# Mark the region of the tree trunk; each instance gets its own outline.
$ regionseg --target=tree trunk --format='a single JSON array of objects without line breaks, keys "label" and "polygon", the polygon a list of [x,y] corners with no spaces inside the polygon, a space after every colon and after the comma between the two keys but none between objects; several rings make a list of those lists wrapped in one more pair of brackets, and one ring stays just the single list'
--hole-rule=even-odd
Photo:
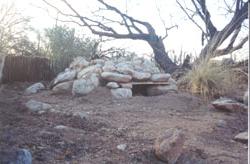
[{"label": "tree trunk", "polygon": [[157,39],[148,41],[148,43],[151,47],[153,49],[154,55],[155,60],[166,73],[172,73],[177,69],[177,65],[169,58],[168,54],[165,50],[165,47],[163,43],[162,39],[161,39],[157,37]]}]

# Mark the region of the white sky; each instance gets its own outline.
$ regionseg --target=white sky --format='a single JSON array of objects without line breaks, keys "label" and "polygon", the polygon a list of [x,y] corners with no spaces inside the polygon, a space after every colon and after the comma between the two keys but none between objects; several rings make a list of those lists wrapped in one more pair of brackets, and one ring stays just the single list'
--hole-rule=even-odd
[{"label": "white sky", "polygon": [[[177,24],[179,28],[178,29],[174,28],[167,33],[169,34],[165,42],[166,50],[174,50],[178,53],[181,49],[185,52],[195,52],[198,54],[201,48],[201,31],[192,23],[191,23],[177,5],[175,0],[127,0],[127,5],[128,15],[130,15],[137,19],[150,22],[156,30],[157,34],[164,36],[164,27],[160,18],[156,6],[157,5],[160,11],[161,16],[165,23],[167,27]],[[44,28],[51,27],[55,25],[55,20],[51,17],[56,17],[56,12],[52,9],[47,6],[42,0],[13,0],[16,4],[17,8],[22,11],[23,15],[32,17],[31,25],[36,29],[42,32]],[[212,20],[216,27],[221,28],[227,23],[230,18],[230,15],[223,15],[223,0],[207,0],[208,8],[211,12]],[[114,46],[126,48],[137,53],[142,54],[146,53],[148,54],[153,52],[146,42],[142,41],[124,40],[117,40],[112,42],[108,42],[106,46]],[[68,0],[73,6],[83,14],[89,14],[91,10],[98,7],[99,3],[94,0]],[[126,7],[126,0],[106,0],[106,2],[110,2],[123,11],[125,11]],[[60,8],[64,9],[62,4],[58,2],[61,0],[47,0],[50,2],[57,5]],[[88,34],[90,32],[86,29],[81,29],[81,32]],[[70,24],[70,26],[80,29],[78,25]],[[43,9],[48,9],[48,12],[47,12]],[[63,19],[61,16],[59,19]],[[185,0],[181,1],[184,2]]]}]

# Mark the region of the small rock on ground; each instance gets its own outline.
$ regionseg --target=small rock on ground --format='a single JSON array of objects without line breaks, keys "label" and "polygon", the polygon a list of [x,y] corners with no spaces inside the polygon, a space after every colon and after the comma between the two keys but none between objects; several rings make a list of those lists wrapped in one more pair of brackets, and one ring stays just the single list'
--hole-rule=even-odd
[{"label": "small rock on ground", "polygon": [[37,93],[42,90],[46,88],[45,87],[42,83],[38,82],[40,83],[36,83],[30,86],[25,90],[25,94],[32,94]]},{"label": "small rock on ground", "polygon": [[154,145],[154,151],[157,158],[163,161],[171,164],[175,164],[178,159],[180,156],[183,150],[184,140],[185,142],[184,134],[181,129],[172,128],[167,130],[157,138]]},{"label": "small rock on ground", "polygon": [[245,132],[240,133],[234,137],[235,140],[243,143],[247,143],[248,141],[248,132],[247,131]]},{"label": "small rock on ground", "polygon": [[218,127],[222,127],[225,128],[227,124],[228,123],[224,120],[218,120],[216,123],[216,124]]},{"label": "small rock on ground", "polygon": [[127,146],[126,144],[119,144],[118,146],[117,144],[117,149],[122,151],[126,151],[125,150]]},{"label": "small rock on ground", "polygon": [[234,100],[227,98],[221,98],[219,99],[218,99],[212,102],[212,104],[216,109],[229,111],[230,112],[235,112],[241,110],[247,110],[247,106]]},{"label": "small rock on ground", "polygon": [[46,111],[52,108],[53,107],[49,104],[41,102],[34,100],[32,100],[32,99],[28,101],[25,105],[30,111],[35,112],[42,111]]}]

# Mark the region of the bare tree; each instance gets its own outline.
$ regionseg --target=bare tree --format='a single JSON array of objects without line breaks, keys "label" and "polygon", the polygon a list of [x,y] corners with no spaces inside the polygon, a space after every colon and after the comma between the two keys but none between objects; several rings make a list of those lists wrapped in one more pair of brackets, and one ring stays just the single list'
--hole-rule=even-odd
[{"label": "bare tree", "polygon": [[[224,0],[225,5],[228,12],[233,14],[231,20],[220,30],[217,29],[211,19],[210,13],[207,7],[206,0],[191,0],[191,3],[194,9],[191,9],[186,6],[178,0],[175,0],[179,6],[187,16],[202,32],[202,45],[206,40],[206,44],[200,53],[200,57],[204,57],[209,55],[212,56],[220,56],[228,54],[243,47],[243,45],[248,41],[248,35],[246,36],[240,41],[236,45],[236,40],[239,36],[242,26],[244,22],[248,17],[248,2],[244,2],[243,0],[234,0],[233,6],[231,6]],[[205,27],[205,28],[194,19],[194,16],[198,16],[202,21]],[[226,47],[220,50],[220,47],[226,40],[230,40],[229,41]]]},{"label": "bare tree", "polygon": [[18,42],[19,43],[20,40],[25,39],[25,31],[28,27],[29,18],[23,17],[16,9],[14,3],[2,3],[0,7],[0,52],[5,53],[10,53],[11,49],[12,51]]},{"label": "bare tree", "polygon": [[[165,36],[163,37],[157,35],[152,25],[148,22],[138,20],[128,15],[117,8],[109,4],[102,0],[96,0],[104,7],[99,10],[113,12],[116,16],[120,17],[120,20],[114,20],[109,18],[102,15],[97,15],[102,19],[95,19],[91,17],[87,17],[82,15],[66,0],[61,0],[74,14],[67,14],[63,12],[57,7],[45,0],[42,0],[47,4],[55,9],[61,14],[65,16],[74,18],[70,21],[76,23],[81,26],[86,27],[94,34],[101,36],[110,37],[118,39],[126,39],[141,40],[145,41],[150,45],[153,50],[155,59],[162,69],[166,72],[172,73],[178,66],[169,58],[168,54],[165,50],[165,47],[163,41],[167,36],[167,31]],[[125,27],[126,32],[118,32],[117,25]],[[166,28],[166,31],[172,28]],[[75,20],[76,17],[80,22]]]}]

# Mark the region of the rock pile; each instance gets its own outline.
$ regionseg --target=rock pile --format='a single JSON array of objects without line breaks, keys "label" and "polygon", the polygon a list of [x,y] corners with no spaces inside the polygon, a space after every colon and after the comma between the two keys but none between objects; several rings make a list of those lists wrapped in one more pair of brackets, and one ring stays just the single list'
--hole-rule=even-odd
[{"label": "rock pile", "polygon": [[91,92],[100,85],[104,85],[111,90],[111,94],[116,98],[127,98],[132,97],[132,89],[135,82],[138,85],[146,83],[149,84],[146,91],[149,96],[164,94],[173,91],[177,91],[176,81],[172,79],[170,74],[162,73],[154,63],[148,60],[141,58],[136,58],[130,61],[123,58],[118,59],[114,60],[110,60],[96,59],[91,61],[87,61],[82,57],[77,57],[64,72],[60,73],[53,81],[51,85],[52,86],[52,90],[55,94],[60,93],[71,93],[75,96],[81,96],[86,95]]}]

